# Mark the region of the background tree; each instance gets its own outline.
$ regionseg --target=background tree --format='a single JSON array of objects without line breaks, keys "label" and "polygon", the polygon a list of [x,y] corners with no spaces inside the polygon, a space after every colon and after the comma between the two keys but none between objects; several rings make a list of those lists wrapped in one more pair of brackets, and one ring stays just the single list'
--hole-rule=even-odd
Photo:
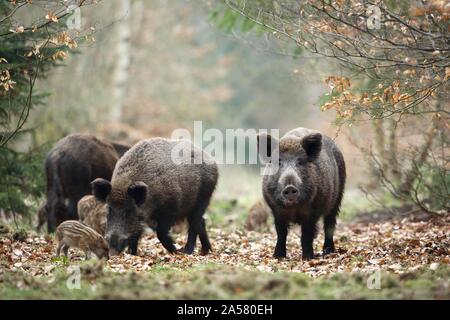
[{"label": "background tree", "polygon": [[50,70],[58,65],[67,55],[69,50],[77,47],[77,38],[81,36],[81,31],[69,32],[67,21],[72,18],[73,11],[69,10],[88,4],[90,1],[1,1],[0,6],[0,208],[3,212],[26,213],[33,197],[40,196],[44,189],[42,164],[44,147],[24,152],[15,145],[22,134],[30,130],[25,128],[31,110],[41,105],[48,93],[35,91],[36,80],[45,78]]},{"label": "background tree", "polygon": [[[295,44],[297,53],[318,55],[329,58],[344,70],[346,74],[331,75],[324,79],[330,90],[322,102],[322,109],[336,111],[338,125],[372,122],[372,132],[367,137],[374,141],[374,146],[367,145],[367,140],[355,139],[355,134],[361,135],[357,128],[349,130],[354,142],[362,150],[369,162],[372,175],[397,198],[414,202],[426,211],[449,210],[448,138],[450,60],[449,43],[449,25],[450,5],[444,1],[337,1],[309,0],[305,1],[225,0],[225,5],[230,10],[241,15],[287,45]],[[219,18],[221,24],[232,25],[237,19],[225,14]]]}]

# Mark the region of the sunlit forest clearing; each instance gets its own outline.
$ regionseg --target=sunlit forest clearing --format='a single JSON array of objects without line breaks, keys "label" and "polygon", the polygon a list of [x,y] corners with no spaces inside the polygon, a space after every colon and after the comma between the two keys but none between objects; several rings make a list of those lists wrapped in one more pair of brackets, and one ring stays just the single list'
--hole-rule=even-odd
[{"label": "sunlit forest clearing", "polygon": [[[370,7],[360,1],[224,1],[154,1],[132,0],[86,1],[12,1],[0,3],[0,299],[450,299],[449,133],[450,5],[444,1],[379,1]],[[51,230],[53,215],[62,216],[74,208],[81,222],[87,224],[79,215],[80,207],[65,196],[61,206],[53,205],[47,159],[58,141],[73,133],[90,134],[105,142],[128,148],[147,138],[160,137],[170,138],[174,130],[182,128],[194,134],[194,121],[201,121],[204,130],[213,129],[225,135],[226,129],[279,129],[280,136],[297,127],[311,128],[332,139],[345,158],[346,178],[345,189],[334,235],[334,252],[322,253],[326,229],[320,219],[313,245],[314,259],[305,259],[302,227],[295,223],[289,227],[285,258],[273,257],[282,233],[270,207],[263,201],[263,164],[218,164],[218,182],[203,218],[213,250],[203,255],[199,240],[192,255],[181,252],[192,235],[186,220],[174,225],[170,230],[177,252],[170,254],[157,227],[146,225],[135,254],[125,250],[104,260],[87,256],[81,248],[70,248],[68,257],[56,255],[60,238]],[[106,204],[95,203],[103,212],[107,231],[112,226]],[[113,240],[103,231],[98,233],[112,246]],[[235,146],[225,149],[224,157],[237,150]],[[246,150],[248,158],[258,150]],[[117,162],[123,154],[117,150]]]}]

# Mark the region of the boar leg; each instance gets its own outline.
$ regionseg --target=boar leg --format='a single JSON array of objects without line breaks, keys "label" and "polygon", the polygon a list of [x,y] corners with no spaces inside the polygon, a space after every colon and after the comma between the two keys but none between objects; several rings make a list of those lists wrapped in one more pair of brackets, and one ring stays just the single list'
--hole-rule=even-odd
[{"label": "boar leg", "polygon": [[203,217],[195,222],[189,222],[188,240],[184,249],[184,253],[191,254],[195,247],[195,243],[198,234],[202,247],[201,253],[204,255],[208,254],[211,250],[211,246],[208,235],[206,230],[205,221]]},{"label": "boar leg", "polygon": [[278,258],[282,258],[286,257],[286,242],[288,231],[287,225],[283,219],[275,217],[275,224],[277,235],[277,241],[274,253],[274,257]]},{"label": "boar leg", "polygon": [[44,224],[46,223],[47,219],[48,212],[47,203],[45,202],[46,203],[42,204],[38,211],[38,221],[37,230],[39,233],[41,229]]},{"label": "boar leg", "polygon": [[50,209],[49,207],[49,211],[47,214],[47,232],[50,233],[51,233],[55,232],[57,224],[55,213],[55,208],[52,203]]},{"label": "boar leg", "polygon": [[184,253],[188,254],[192,254],[194,250],[197,238],[198,232],[198,231],[195,225],[195,224],[199,222],[193,222],[191,218],[188,218],[189,229],[188,230],[188,236],[186,244],[184,249]]},{"label": "boar leg", "polygon": [[132,234],[128,239],[128,249],[129,253],[133,255],[137,255],[138,242],[141,235],[142,234]]},{"label": "boar leg", "polygon": [[59,242],[57,248],[56,252],[56,256],[59,257],[60,255],[61,249],[63,245],[63,243],[61,242]]},{"label": "boar leg", "polygon": [[306,260],[313,259],[314,257],[313,242],[316,232],[316,223],[308,221],[304,223],[303,223],[301,227],[302,234],[301,235],[302,257],[302,258]]},{"label": "boar leg", "polygon": [[68,257],[68,251],[70,247],[66,244],[63,244],[62,250],[63,250],[65,256]]},{"label": "boar leg", "polygon": [[157,236],[162,245],[171,253],[175,253],[176,251],[176,247],[174,246],[173,239],[170,237],[169,232],[171,225],[170,221],[167,214],[162,214],[161,217],[158,222],[156,229]]},{"label": "boar leg", "polygon": [[323,248],[323,255],[329,254],[330,253],[335,252],[335,250],[333,238],[336,222],[336,217],[333,213],[331,215],[324,217],[324,230],[325,238]]},{"label": "boar leg", "polygon": [[203,216],[209,204],[212,192],[209,188],[202,187],[199,193],[196,205],[195,206],[188,216],[189,229],[188,232],[188,239],[184,251],[185,253],[190,254],[192,253],[195,247],[197,236],[199,236],[202,247],[202,254],[205,255],[211,250],[211,245],[207,233]]},{"label": "boar leg", "polygon": [[208,235],[206,230],[205,221],[203,217],[202,217],[200,221],[199,228],[199,238],[202,246],[202,250],[201,251],[203,255],[205,255],[209,253],[210,250],[211,252],[211,246]]},{"label": "boar leg", "polygon": [[69,198],[68,203],[68,216],[69,220],[78,220],[77,207],[77,200],[73,198]]}]

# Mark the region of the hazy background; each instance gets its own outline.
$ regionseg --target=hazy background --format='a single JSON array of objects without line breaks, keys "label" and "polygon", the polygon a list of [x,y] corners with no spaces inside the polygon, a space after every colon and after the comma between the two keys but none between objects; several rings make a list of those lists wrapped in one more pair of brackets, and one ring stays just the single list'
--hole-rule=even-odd
[{"label": "hazy background", "polygon": [[[165,1],[128,1],[110,0],[101,2],[93,7],[83,7],[81,13],[82,29],[95,27],[95,41],[80,42],[77,54],[70,54],[63,67],[54,69],[49,78],[38,83],[37,90],[51,93],[44,106],[32,114],[29,126],[37,129],[22,143],[25,147],[59,139],[68,134],[76,132],[87,132],[130,144],[142,139],[155,136],[170,136],[175,128],[184,128],[193,131],[193,120],[202,120],[204,129],[209,128],[278,128],[281,135],[293,128],[303,126],[320,130],[335,138],[337,128],[332,125],[334,114],[321,112],[318,101],[325,91],[322,79],[332,72],[330,63],[320,58],[294,58],[287,54],[281,54],[275,40],[264,35],[258,36],[253,33],[224,32],[209,19],[210,9],[208,2],[175,0]],[[221,166],[221,176],[216,198],[247,198],[252,201],[260,196],[260,177],[255,166]],[[349,190],[362,180],[361,165],[352,165],[361,158],[340,134],[336,141],[343,150],[349,167]]]}]

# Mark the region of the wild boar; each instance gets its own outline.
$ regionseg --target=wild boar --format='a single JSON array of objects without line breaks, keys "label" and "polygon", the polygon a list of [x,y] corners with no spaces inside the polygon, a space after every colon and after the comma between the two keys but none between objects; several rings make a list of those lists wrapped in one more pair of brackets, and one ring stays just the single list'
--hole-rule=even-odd
[{"label": "wild boar", "polygon": [[[120,253],[127,245],[130,253],[136,255],[139,240],[145,223],[156,231],[157,236],[163,246],[172,254],[176,251],[173,241],[169,234],[169,230],[178,220],[187,219],[188,225],[188,239],[183,251],[188,254],[192,254],[198,235],[202,246],[202,253],[207,254],[211,249],[203,216],[208,206],[218,179],[218,171],[217,166],[212,157],[186,140],[173,140],[161,138],[153,138],[139,142],[123,155],[116,165],[111,182],[100,178],[92,182],[93,193],[98,200],[107,203],[108,209],[106,231],[106,237],[112,250]],[[189,151],[188,157],[180,162],[175,153],[180,147]]]},{"label": "wild boar", "polygon": [[106,224],[106,219],[107,211],[106,204],[99,202],[93,195],[89,195],[83,197],[78,203],[77,208],[79,219],[82,223],[90,227],[96,231],[103,236],[105,234]]},{"label": "wild boar", "polygon": [[63,221],[71,219],[74,220],[78,219],[77,210],[77,203],[84,195],[88,195],[91,191],[90,182],[96,178],[110,179],[115,165],[124,147],[121,144],[118,152],[111,143],[103,141],[91,135],[83,134],[72,134],[58,141],[54,147],[49,151],[45,160],[45,169],[47,181],[47,201],[45,205],[47,212],[47,232],[54,232],[56,227]]},{"label": "wild boar", "polygon": [[289,224],[301,224],[301,239],[302,255],[304,259],[310,259],[314,257],[313,244],[318,220],[322,217],[324,224],[325,239],[323,247],[323,254],[327,254],[335,251],[333,237],[338,213],[343,195],[346,177],[345,161],[342,154],[333,140],[317,131],[304,128],[298,128],[288,132],[279,141],[267,134],[258,135],[258,147],[260,154],[266,157],[273,158],[266,166],[266,170],[276,169],[275,160],[275,150],[279,150],[278,170],[274,170],[273,174],[264,175],[263,182],[263,195],[272,212],[278,237],[274,253],[274,257],[286,257],[286,241]]},{"label": "wild boar", "polygon": [[266,201],[261,200],[253,204],[249,211],[246,221],[245,226],[246,229],[250,231],[255,230],[257,230],[266,226],[267,225],[267,221],[270,213],[270,209],[265,202]]},{"label": "wild boar", "polygon": [[42,227],[47,221],[47,209],[46,202],[43,202],[38,209],[38,220],[37,231],[40,231]]},{"label": "wild boar", "polygon": [[56,253],[59,257],[62,248],[65,256],[67,256],[70,247],[76,247],[84,251],[87,259],[90,252],[94,253],[99,259],[105,258],[109,260],[109,249],[108,244],[102,236],[94,230],[78,221],[74,220],[68,220],[63,222],[57,227],[56,231],[57,249]]}]

